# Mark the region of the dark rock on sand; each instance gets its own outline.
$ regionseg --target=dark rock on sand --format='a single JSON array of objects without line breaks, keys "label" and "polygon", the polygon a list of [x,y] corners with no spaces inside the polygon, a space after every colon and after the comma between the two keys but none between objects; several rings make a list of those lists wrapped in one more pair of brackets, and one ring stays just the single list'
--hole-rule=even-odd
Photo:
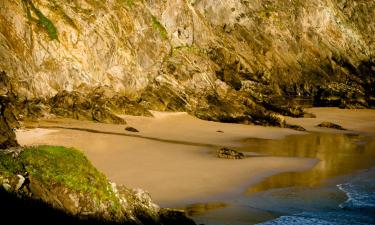
[{"label": "dark rock on sand", "polygon": [[136,128],[132,127],[126,127],[125,130],[131,132],[139,132]]},{"label": "dark rock on sand", "polygon": [[230,159],[241,159],[245,158],[245,155],[242,153],[225,147],[218,150],[217,151],[217,157],[221,158]]},{"label": "dark rock on sand", "polygon": [[285,128],[287,128],[299,131],[305,131],[307,130],[303,127],[298,125],[287,124],[286,123]]},{"label": "dark rock on sand", "polygon": [[325,122],[320,123],[318,126],[319,127],[329,128],[341,130],[347,130],[340,125],[336,124],[333,124],[335,123],[325,121]]}]

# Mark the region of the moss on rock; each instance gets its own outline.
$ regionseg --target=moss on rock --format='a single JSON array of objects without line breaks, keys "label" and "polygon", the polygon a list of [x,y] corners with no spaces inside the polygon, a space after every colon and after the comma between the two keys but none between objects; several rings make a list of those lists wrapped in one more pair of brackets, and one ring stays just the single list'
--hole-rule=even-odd
[{"label": "moss on rock", "polygon": [[[88,212],[92,213],[94,217],[98,217],[108,219],[121,220],[123,216],[122,209],[120,202],[106,177],[95,168],[81,152],[75,149],[55,146],[40,146],[26,148],[15,158],[8,154],[0,154],[0,175],[9,179],[7,180],[16,180],[18,175],[23,176],[28,180],[20,191],[19,194],[32,195],[39,198],[57,208],[64,209],[69,213],[75,215],[82,215]],[[13,190],[17,189],[13,182],[12,186]]]},{"label": "moss on rock", "polygon": [[[30,20],[35,22],[44,29],[47,33],[51,40],[58,39],[58,36],[57,29],[51,20],[44,15],[33,3],[31,0],[23,0],[27,7],[27,13],[28,17]],[[31,12],[35,13],[35,14],[37,18],[34,18],[31,14]]]},{"label": "moss on rock", "polygon": [[[60,210],[69,215],[84,219],[96,219],[102,221],[112,222],[124,224],[162,224],[160,210],[159,206],[153,203],[149,194],[142,190],[134,190],[121,186],[117,187],[116,184],[112,183],[100,172],[94,167],[81,151],[76,149],[57,146],[39,146],[35,147],[17,148],[5,150],[0,153],[0,188],[16,195],[22,199],[40,200],[55,209]],[[191,221],[186,224],[196,224],[189,219],[182,217],[178,219],[182,221]],[[169,218],[173,220],[177,218]]]}]

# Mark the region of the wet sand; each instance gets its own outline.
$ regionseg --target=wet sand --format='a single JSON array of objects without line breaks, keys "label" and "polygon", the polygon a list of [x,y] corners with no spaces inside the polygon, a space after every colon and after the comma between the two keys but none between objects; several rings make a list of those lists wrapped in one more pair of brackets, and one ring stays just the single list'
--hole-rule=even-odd
[{"label": "wet sand", "polygon": [[[149,191],[156,202],[162,205],[180,205],[184,203],[193,203],[216,195],[232,193],[240,193],[249,185],[254,184],[268,177],[277,173],[306,170],[314,166],[318,160],[312,158],[280,157],[265,156],[259,157],[252,157],[241,160],[232,160],[220,159],[215,156],[215,152],[220,146],[239,147],[243,145],[243,140],[251,137],[280,139],[288,135],[304,133],[286,129],[210,122],[197,119],[184,113],[160,113],[154,112],[155,118],[124,116],[129,123],[125,125],[114,125],[72,120],[58,119],[25,123],[29,127],[44,127],[42,128],[21,130],[17,132],[17,138],[22,145],[37,145],[41,144],[71,146],[82,149],[93,164],[114,182],[136,188],[141,188]],[[125,131],[125,126],[133,126],[141,132],[135,133]],[[220,130],[225,133],[216,132]]]}]

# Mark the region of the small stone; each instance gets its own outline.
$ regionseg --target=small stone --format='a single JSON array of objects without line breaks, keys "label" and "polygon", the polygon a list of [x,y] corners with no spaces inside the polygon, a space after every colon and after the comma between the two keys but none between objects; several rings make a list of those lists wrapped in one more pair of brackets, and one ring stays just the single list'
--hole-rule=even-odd
[{"label": "small stone", "polygon": [[245,158],[245,155],[242,153],[225,147],[218,150],[217,151],[217,155],[219,158],[232,159],[241,159]]},{"label": "small stone", "polygon": [[286,123],[285,128],[287,128],[299,131],[305,131],[307,130],[303,127],[298,125],[287,124]]},{"label": "small stone", "polygon": [[125,130],[131,132],[140,132],[138,130],[132,127],[126,127]]},{"label": "small stone", "polygon": [[330,128],[340,130],[347,130],[340,125],[333,123],[325,121],[325,122],[320,123],[318,126],[319,127]]}]

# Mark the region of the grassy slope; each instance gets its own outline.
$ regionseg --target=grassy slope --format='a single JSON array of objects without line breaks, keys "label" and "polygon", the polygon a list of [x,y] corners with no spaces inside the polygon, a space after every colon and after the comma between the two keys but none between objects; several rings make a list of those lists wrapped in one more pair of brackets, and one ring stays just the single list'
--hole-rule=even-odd
[{"label": "grassy slope", "polygon": [[30,177],[37,179],[48,186],[61,186],[67,188],[70,192],[83,194],[99,202],[112,202],[112,211],[118,210],[121,206],[118,199],[112,190],[106,177],[95,168],[84,155],[83,153],[75,149],[55,146],[40,146],[36,147],[28,147],[14,160],[10,155],[0,154],[0,176],[7,177],[13,177],[19,174],[23,174],[28,173]]}]

